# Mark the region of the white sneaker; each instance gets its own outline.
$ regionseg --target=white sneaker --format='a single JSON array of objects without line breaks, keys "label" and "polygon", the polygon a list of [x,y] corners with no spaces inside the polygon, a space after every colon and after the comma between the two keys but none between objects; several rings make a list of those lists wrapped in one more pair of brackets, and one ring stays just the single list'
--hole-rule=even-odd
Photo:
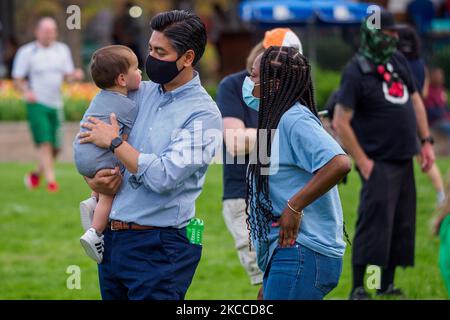
[{"label": "white sneaker", "polygon": [[80,242],[86,252],[87,255],[95,261],[100,264],[102,262],[103,258],[104,244],[103,235],[99,236],[94,228],[89,228],[85,233],[80,239]]},{"label": "white sneaker", "polygon": [[94,213],[96,205],[97,205],[97,200],[94,196],[90,198],[81,202],[80,203],[80,213],[81,223],[82,227],[85,232],[91,227]]}]

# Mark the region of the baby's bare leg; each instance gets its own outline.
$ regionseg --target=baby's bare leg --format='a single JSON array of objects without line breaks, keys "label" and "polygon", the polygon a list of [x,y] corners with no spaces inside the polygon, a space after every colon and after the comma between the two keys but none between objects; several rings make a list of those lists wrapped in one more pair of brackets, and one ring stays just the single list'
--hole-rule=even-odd
[{"label": "baby's bare leg", "polygon": [[107,225],[109,219],[109,215],[112,207],[112,204],[114,197],[109,195],[99,194],[99,199],[96,207],[94,213],[93,219],[92,226],[97,232],[99,234],[103,233],[103,232]]},{"label": "baby's bare leg", "polygon": [[97,199],[98,202],[99,197],[99,193],[98,193],[94,191],[91,192],[91,197],[93,197]]}]

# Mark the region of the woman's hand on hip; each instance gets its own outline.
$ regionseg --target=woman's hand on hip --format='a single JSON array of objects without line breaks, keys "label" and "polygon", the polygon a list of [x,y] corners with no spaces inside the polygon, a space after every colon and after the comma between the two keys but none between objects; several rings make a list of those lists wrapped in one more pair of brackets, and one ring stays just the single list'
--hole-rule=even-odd
[{"label": "woman's hand on hip", "polygon": [[300,228],[301,220],[301,215],[293,212],[289,207],[286,207],[278,221],[272,224],[273,227],[280,226],[279,237],[279,246],[283,248],[293,246],[295,243]]}]

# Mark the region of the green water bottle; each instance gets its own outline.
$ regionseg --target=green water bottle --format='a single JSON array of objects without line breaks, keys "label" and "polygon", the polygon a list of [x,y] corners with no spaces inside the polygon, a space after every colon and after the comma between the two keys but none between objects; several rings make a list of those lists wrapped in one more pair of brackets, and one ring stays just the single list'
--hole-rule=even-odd
[{"label": "green water bottle", "polygon": [[202,219],[196,218],[192,218],[186,228],[186,235],[190,243],[200,245],[202,245],[202,237],[204,229],[204,222]]}]

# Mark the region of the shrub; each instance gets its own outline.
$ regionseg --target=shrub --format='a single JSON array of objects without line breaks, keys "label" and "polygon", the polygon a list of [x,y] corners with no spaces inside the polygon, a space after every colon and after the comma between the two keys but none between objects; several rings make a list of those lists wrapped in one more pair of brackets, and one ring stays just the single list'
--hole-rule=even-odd
[{"label": "shrub", "polygon": [[313,78],[315,89],[315,93],[316,103],[319,110],[322,110],[330,95],[334,91],[339,87],[341,75],[339,72],[329,70],[325,70],[318,67],[313,67]]}]

